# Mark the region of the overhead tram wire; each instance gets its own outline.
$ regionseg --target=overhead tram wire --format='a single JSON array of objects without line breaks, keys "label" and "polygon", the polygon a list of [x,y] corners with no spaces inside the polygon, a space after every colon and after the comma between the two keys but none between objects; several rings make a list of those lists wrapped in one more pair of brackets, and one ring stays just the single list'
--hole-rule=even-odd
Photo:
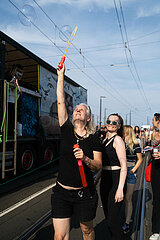
[{"label": "overhead tram wire", "polygon": [[[104,91],[106,92],[115,99],[119,102],[120,102],[126,106],[128,105],[126,103],[121,101],[122,100],[116,97],[109,91],[105,88],[99,84],[92,78],[86,73],[83,70],[82,72],[86,77],[92,81]],[[43,35],[57,48],[59,49],[59,51],[63,53],[63,51],[55,44],[56,43],[52,41],[39,27],[30,20],[31,24]],[[20,12],[28,19],[26,15],[10,0],[7,0]],[[72,61],[68,56],[67,58],[80,70],[82,69],[80,68],[79,67],[79,66]]]},{"label": "overhead tram wire", "polygon": [[[130,43],[131,42],[144,38],[149,36],[150,35],[154,34],[158,32],[160,32],[160,28],[159,30],[153,31],[144,35],[138,37],[133,39],[130,39]],[[106,46],[107,47],[108,46],[119,45],[123,43],[114,43],[112,44],[107,44],[96,46],[89,47],[87,48],[82,48],[85,49],[91,49],[105,47]],[[160,42],[160,41],[156,41],[154,42],[144,43],[132,45],[129,46],[136,46],[148,44],[150,43],[150,44],[158,42]],[[104,50],[104,49],[105,48],[101,49]],[[101,51],[100,49],[99,51]]]},{"label": "overhead tram wire", "polygon": [[130,42],[133,41],[135,41],[149,36],[150,35],[154,34],[158,32],[160,32],[160,28],[159,30],[153,31],[151,32],[136,38],[130,40]]},{"label": "overhead tram wire", "polygon": [[[123,103],[124,105],[129,106],[126,103],[121,101],[121,99],[120,99],[115,96],[108,90],[102,86],[98,83],[85,72],[83,70],[82,72],[85,76],[91,80],[102,89],[110,95],[119,102]],[[56,45],[54,41],[47,36],[35,23],[30,20],[31,24],[43,35],[56,47],[60,50],[59,51],[63,53],[63,51]],[[27,18],[27,17],[14,3],[10,0],[8,0],[13,6]],[[67,56],[68,59],[80,70],[82,69],[73,61]]]},{"label": "overhead tram wire", "polygon": [[[83,53],[93,52],[91,53],[96,52],[97,52],[113,50],[124,48],[124,46],[120,46],[110,48],[108,47],[107,46],[110,46],[110,44],[107,45],[107,44],[105,45],[93,46],[94,47],[83,48],[84,52],[83,50]],[[140,46],[149,45],[153,44],[160,43],[160,41],[154,41],[150,42],[145,42],[137,44],[132,44],[129,46],[133,47],[137,47]],[[78,54],[76,53],[70,53],[69,55]],[[115,45],[121,45],[118,43],[114,43],[116,44],[112,44]],[[132,41],[131,39],[130,42]],[[63,48],[65,47],[60,47]],[[122,45],[122,43],[120,44]],[[104,47],[106,46],[106,48]]]},{"label": "overhead tram wire", "polygon": [[[123,45],[122,47],[110,48],[105,48],[93,50],[83,51],[83,53],[93,52],[97,52],[104,51],[102,52],[109,50],[115,50],[119,48],[124,48]],[[154,44],[159,43],[160,43],[160,41],[154,41],[150,42],[145,42],[137,44],[132,44],[129,46],[133,47],[137,47],[141,46]],[[47,58],[52,57],[60,57],[61,55],[62,54],[57,54],[55,55],[47,56]],[[78,53],[76,52],[71,52],[67,54],[71,56],[72,55],[79,54],[79,51]],[[135,62],[145,61],[149,61],[149,58],[148,60],[146,59],[142,60],[139,60]],[[82,48],[85,49],[90,49],[90,47],[88,48]],[[63,49],[61,48],[66,48],[61,46],[60,48]],[[45,45],[43,44],[38,44],[41,45]],[[154,59],[158,59],[160,58],[156,58]],[[46,44],[47,46],[49,45],[47,44]],[[117,44],[119,44],[118,42]],[[101,47],[100,45],[99,47]],[[115,44],[116,46],[116,43]]]},{"label": "overhead tram wire", "polygon": [[130,64],[129,61],[127,54],[125,45],[125,41],[123,35],[122,29],[120,21],[118,12],[115,0],[113,0],[114,2],[115,9],[117,18],[119,25],[121,35],[122,39],[122,43],[123,45],[126,58],[128,65]]},{"label": "overhead tram wire", "polygon": [[[84,51],[83,51],[83,55],[84,53],[89,53],[92,52],[93,53],[93,52],[100,52],[103,51],[104,52],[104,51],[117,50],[117,49],[121,49],[124,48],[124,46],[117,46],[117,47],[108,48],[106,47],[106,48],[101,48],[101,47],[104,47],[104,45],[103,46],[99,46],[99,49],[98,46],[96,47],[83,48]],[[152,44],[160,43],[160,41],[144,42],[143,43],[139,43],[139,44],[131,44],[130,46],[132,47],[144,46],[144,45],[151,45]],[[74,55],[78,53],[72,52],[72,53],[69,53],[69,55]],[[117,43],[117,45],[120,45]],[[61,47],[61,48],[64,48],[64,47]],[[96,50],[95,48],[97,48]],[[90,49],[92,49],[91,51]],[[94,48],[95,50],[93,50]],[[56,54],[55,56],[57,56]],[[116,44],[115,45],[116,45]],[[71,48],[72,49],[72,48]],[[86,50],[85,49],[86,49]],[[88,49],[88,50],[87,49]],[[79,53],[78,54],[79,54]]]},{"label": "overhead tram wire", "polygon": [[[114,5],[116,13],[117,18],[119,25],[121,35],[123,44],[124,46],[125,54],[127,62],[129,63],[128,57],[126,49],[127,48],[126,46],[126,42],[128,45],[129,40],[128,42],[128,38],[127,36],[127,41],[124,40],[124,38],[121,24],[119,16],[117,7],[116,2],[117,1],[113,0],[114,1]],[[130,64],[127,65],[129,65],[129,69],[134,81],[135,81],[136,84],[139,91],[143,97],[143,98],[146,104],[146,96],[145,96],[143,91],[142,91],[136,78],[134,75],[134,74],[130,66]],[[136,74],[138,73],[137,70],[138,69],[134,69],[136,70]],[[147,99],[147,104],[149,104],[148,101]],[[150,109],[150,105],[148,105],[149,107]],[[140,78],[137,79],[140,80]],[[133,61],[133,56],[132,59]],[[134,66],[135,68],[135,65]]]},{"label": "overhead tram wire", "polygon": [[120,7],[123,23],[125,32],[128,46],[129,53],[131,57],[135,70],[136,74],[142,89],[143,94],[147,103],[148,103],[149,109],[151,109],[150,103],[149,102],[146,96],[141,80],[139,75],[137,69],[132,53],[129,45],[129,41],[126,27],[124,16],[122,7],[121,0],[119,0]]},{"label": "overhead tram wire", "polygon": [[[121,102],[123,105],[128,106],[126,103],[127,102],[122,102],[121,99],[120,99],[116,97],[109,91],[98,83],[86,73],[83,70],[82,72],[86,77],[92,81],[97,85],[104,91],[106,92],[116,100],[119,102]],[[30,20],[31,24],[43,35],[56,47],[63,53],[63,52],[49,37],[35,24]],[[27,17],[14,3],[10,0],[8,0],[13,6],[27,18]],[[67,58],[80,70],[82,69],[80,68],[79,67],[79,66],[72,61],[68,56]],[[130,104],[129,106],[131,106]]]},{"label": "overhead tram wire", "polygon": [[[47,17],[54,25],[62,34],[66,37],[65,35],[57,25],[56,23],[55,25],[55,23],[43,9],[37,2],[36,0],[33,0],[36,4]],[[86,59],[89,64],[91,65],[91,67],[95,69],[95,68],[84,55],[83,56],[81,52],[82,57]],[[119,101],[121,100],[116,97],[117,98],[115,98],[113,94],[111,94],[111,92],[107,90],[108,93],[113,97],[118,100]],[[105,82],[106,82],[106,80],[101,73],[99,73]],[[74,47],[79,53],[79,49],[77,48],[76,47],[73,43],[72,46],[74,46]],[[112,88],[114,87],[107,81],[107,82],[111,87]],[[126,102],[126,98],[125,101],[123,104],[125,103],[125,104],[127,107]],[[114,90],[119,94],[116,89]],[[87,74],[83,71],[81,71],[85,74]],[[130,106],[130,103],[127,104]],[[121,94],[120,97],[122,98]],[[97,73],[97,68],[96,71]],[[101,86],[100,84],[99,86]],[[94,81],[95,83],[95,80]]]},{"label": "overhead tram wire", "polygon": [[[148,33],[136,38],[132,39],[130,39],[130,43],[131,42],[147,37],[150,35],[154,34],[158,32],[160,32],[160,28],[159,30],[151,31],[153,32]],[[119,45],[123,43],[113,43],[111,44],[107,44],[96,46],[89,47],[85,48],[83,48],[84,50],[88,49],[101,48],[106,46],[106,47],[108,46]],[[155,41],[153,42],[151,42],[147,43],[149,42],[139,44],[131,45],[130,44],[131,48],[133,46],[138,46],[147,44],[151,44],[153,43],[153,44],[157,42],[160,42],[160,41]],[[99,51],[108,50],[104,48],[102,49],[98,49],[95,51]],[[115,49],[117,48],[113,48],[111,49]],[[87,52],[89,52],[88,50]]]},{"label": "overhead tram wire", "polygon": [[[122,96],[121,96],[117,90],[118,89],[116,89],[106,80],[102,74],[98,72],[97,69],[96,70],[95,68],[85,56],[81,53],[80,53],[84,59],[88,61],[87,62],[90,64],[92,68],[94,68],[96,72],[97,74],[97,71],[99,75],[103,78],[103,80],[109,84],[111,88],[113,88],[118,94],[122,99],[124,97]],[[55,23],[49,16],[42,8],[37,2],[36,0],[33,0],[36,4],[41,10],[48,18],[61,33],[65,36],[65,35]],[[73,43],[72,46],[74,46],[74,47],[78,52],[79,54],[79,50]],[[125,103],[126,106],[126,99],[124,99]],[[129,106],[132,104],[128,103]]]},{"label": "overhead tram wire", "polygon": [[[123,65],[124,67],[129,66],[125,63],[117,63],[115,64],[106,64],[102,65],[104,64],[98,65],[94,65],[92,66],[100,68],[105,67],[118,66],[122,67]],[[81,69],[94,68],[91,66],[83,66],[85,67],[81,67]],[[67,69],[68,71],[73,69]]]},{"label": "overhead tram wire", "polygon": [[160,40],[156,41],[148,42],[144,42],[137,44],[129,45],[132,47],[142,46],[146,45],[150,45],[160,43]]},{"label": "overhead tram wire", "polygon": [[110,46],[118,45],[122,45],[122,43],[114,43],[110,44],[106,44],[98,46],[94,46],[85,48],[83,48],[83,50],[87,49],[91,49],[104,47],[107,46],[107,47]]},{"label": "overhead tram wire", "polygon": [[117,18],[119,25],[121,35],[122,39],[122,41],[124,48],[125,55],[128,66],[132,76],[137,85],[137,88],[140,90],[138,83],[135,77],[134,76],[134,75],[130,67],[130,63],[128,57],[126,49],[126,46],[123,34],[121,25],[119,16],[117,6],[115,0],[114,0],[114,4]]},{"label": "overhead tram wire", "polygon": [[[117,90],[118,89],[116,89],[106,80],[102,74],[97,71],[97,70],[84,55],[81,53],[82,57],[86,59],[89,64],[90,64],[92,68],[94,68],[96,72],[100,73],[99,74],[105,82],[107,82],[110,86],[112,88],[116,91],[118,95],[124,99],[124,100],[126,104],[126,99],[122,96],[121,95]],[[55,23],[43,9],[37,2],[36,0],[33,0],[36,4],[47,17],[54,25],[62,34],[66,37],[65,35]],[[74,44],[72,44],[74,47],[78,52],[79,54],[79,48],[78,50]],[[133,78],[136,80],[134,77],[134,75],[132,71],[131,70],[130,68],[131,73]],[[129,61],[127,61],[128,63],[128,68],[129,66]],[[128,60],[127,53],[126,55],[126,56]],[[130,104],[129,105],[130,107]]]},{"label": "overhead tram wire", "polygon": [[[120,97],[121,98],[125,99],[124,100],[123,104],[127,105],[126,104],[127,100],[116,90],[118,89],[116,89],[111,85],[109,81],[107,81],[103,75],[98,71],[97,70],[90,62],[82,53],[80,53],[82,56],[89,64],[96,72],[97,73],[101,76],[103,80],[109,84],[112,89],[114,89]],[[66,37],[65,35],[57,25],[56,23],[55,25],[55,23],[43,9],[37,2],[36,0],[33,0],[36,4],[41,10],[45,15],[54,25],[62,34]],[[79,50],[73,43],[72,46],[74,46],[74,47],[79,53]],[[131,105],[128,101],[128,106],[130,107]],[[117,101],[121,101],[120,99]],[[87,74],[84,72],[83,72],[83,73]],[[109,91],[108,92],[111,94]],[[112,96],[113,98],[113,93]]]},{"label": "overhead tram wire", "polygon": [[[107,49],[107,45],[105,45],[106,47],[105,49],[104,45],[102,46],[103,45],[99,46],[99,49],[98,46],[96,47],[83,48],[84,52],[83,50],[83,53],[94,52],[106,51],[120,49],[124,47],[122,46],[119,46],[110,48],[108,47]],[[140,46],[149,45],[153,44],[160,43],[160,41],[154,41],[150,42],[145,42],[137,44],[132,44],[129,46],[133,47],[137,47]],[[113,45],[119,45],[119,43],[116,44],[116,43]],[[73,54],[77,54],[75,53],[70,53]],[[122,43],[120,44],[122,45]],[[101,48],[102,47],[104,48]],[[98,49],[95,49],[96,48]],[[90,50],[91,49],[93,50]]]}]

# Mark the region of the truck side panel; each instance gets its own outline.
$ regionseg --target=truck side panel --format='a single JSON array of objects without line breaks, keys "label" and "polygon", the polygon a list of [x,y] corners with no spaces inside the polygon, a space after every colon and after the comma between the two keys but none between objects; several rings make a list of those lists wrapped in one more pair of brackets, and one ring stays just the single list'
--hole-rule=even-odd
[{"label": "truck side panel", "polygon": [[[40,120],[44,129],[45,133],[46,134],[50,135],[59,133],[58,117],[57,110],[56,88],[57,86],[57,75],[40,66],[39,68],[40,88],[41,95],[42,95],[41,99]],[[82,102],[87,103],[87,92],[84,88],[75,86],[65,81],[64,86],[66,97],[65,95],[66,101],[66,105],[69,116],[71,116],[76,105]]]}]

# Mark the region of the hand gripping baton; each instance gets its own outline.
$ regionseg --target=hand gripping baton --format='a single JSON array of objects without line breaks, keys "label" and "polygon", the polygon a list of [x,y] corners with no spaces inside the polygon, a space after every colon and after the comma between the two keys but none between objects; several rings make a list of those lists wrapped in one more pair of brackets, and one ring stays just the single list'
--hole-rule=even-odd
[{"label": "hand gripping baton", "polygon": [[[82,182],[83,187],[86,187],[87,185],[86,179],[83,166],[82,161],[81,159],[77,159],[79,170]],[[79,145],[78,144],[74,144],[73,148],[79,148]]]}]

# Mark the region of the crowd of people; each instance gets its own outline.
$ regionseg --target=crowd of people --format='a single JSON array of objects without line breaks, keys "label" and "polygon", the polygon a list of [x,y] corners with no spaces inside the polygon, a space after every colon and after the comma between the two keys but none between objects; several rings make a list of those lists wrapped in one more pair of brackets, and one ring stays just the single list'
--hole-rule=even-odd
[{"label": "crowd of people", "polygon": [[[100,179],[100,196],[103,208],[105,218],[107,222],[109,232],[112,240],[121,240],[125,239],[125,234],[130,231],[130,223],[133,211],[132,198],[137,178],[137,172],[143,160],[142,155],[143,149],[151,145],[150,150],[153,149],[152,160],[152,164],[151,181],[153,193],[153,206],[152,229],[153,233],[149,240],[160,239],[160,191],[156,184],[160,181],[160,150],[154,151],[160,144],[160,114],[155,114],[153,118],[153,128],[149,131],[146,129],[141,129],[137,126],[133,127],[129,125],[124,126],[122,117],[117,113],[110,114],[107,118],[105,129],[96,131],[92,119],[92,115],[90,107],[83,103],[77,105],[74,111],[72,120],[69,119],[65,103],[64,82],[65,65],[62,69],[57,69],[58,78],[57,87],[57,95],[58,117],[61,130],[61,139],[60,152],[59,171],[56,184],[51,197],[52,209],[52,214],[55,240],[69,240],[70,224],[71,218],[74,214],[79,221],[84,240],[95,240],[93,224],[93,219],[95,218],[98,201],[98,196],[96,188],[98,182]],[[121,223],[121,213],[123,205],[125,210],[125,217],[122,225]],[[92,174],[96,172],[96,177]]]}]

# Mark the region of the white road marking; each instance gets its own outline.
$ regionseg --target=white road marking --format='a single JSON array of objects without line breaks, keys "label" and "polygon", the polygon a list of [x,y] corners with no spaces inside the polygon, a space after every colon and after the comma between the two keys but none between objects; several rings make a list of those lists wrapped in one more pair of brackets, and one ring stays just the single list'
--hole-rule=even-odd
[{"label": "white road marking", "polygon": [[52,184],[45,188],[24,199],[10,207],[0,212],[0,217],[4,216],[5,215],[19,207],[33,199],[45,192],[47,191],[56,185],[56,183],[55,183],[53,184]]}]

